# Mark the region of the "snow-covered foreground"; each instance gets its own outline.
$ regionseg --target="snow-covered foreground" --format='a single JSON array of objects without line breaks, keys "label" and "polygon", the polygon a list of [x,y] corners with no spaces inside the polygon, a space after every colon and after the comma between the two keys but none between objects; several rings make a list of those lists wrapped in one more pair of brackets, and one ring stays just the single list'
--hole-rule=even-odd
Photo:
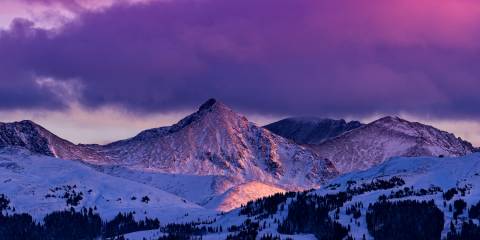
[{"label": "snow-covered foreground", "polygon": [[110,219],[120,212],[136,212],[135,217],[142,220],[147,216],[151,218],[158,218],[161,222],[184,221],[215,214],[216,213],[174,195],[150,186],[98,172],[80,162],[61,159],[33,154],[24,150],[14,149],[0,149],[0,193],[5,195],[9,198],[17,213],[22,212],[28,213],[39,221],[48,213],[61,210],[68,209],[72,206],[67,204],[67,195],[72,199],[76,196],[82,196],[77,205],[73,204],[76,209],[87,208],[96,208],[103,219]]},{"label": "snow-covered foreground", "polygon": [[[349,183],[356,182],[355,185],[361,185],[361,183],[369,183],[376,179],[389,179],[397,175],[405,181],[404,185],[390,189],[373,191],[353,197],[350,203],[362,202],[365,207],[362,211],[362,216],[365,216],[366,206],[377,201],[380,195],[384,195],[388,196],[392,193],[404,188],[408,187],[418,192],[422,189],[430,189],[439,187],[442,191],[422,196],[410,196],[390,199],[389,201],[396,201],[409,199],[422,200],[434,200],[438,208],[442,210],[445,216],[445,226],[441,236],[445,237],[449,230],[450,224],[453,218],[453,213],[449,209],[449,205],[458,199],[463,199],[467,204],[467,209],[480,201],[480,153],[475,153],[463,157],[441,158],[430,157],[394,158],[382,164],[363,171],[348,173],[332,180],[329,185],[314,192],[320,195],[342,191],[346,191],[348,187]],[[351,223],[352,230],[351,231],[354,236],[368,235],[366,227],[365,218],[359,218],[360,226]],[[467,190],[464,196],[460,193],[456,194],[444,207],[444,202],[443,193],[453,188],[463,188]],[[340,214],[340,222],[344,225],[349,225],[351,216]],[[463,214],[459,216],[459,220],[467,220],[467,210]],[[339,211],[345,214],[345,209],[352,204],[347,204]]]},{"label": "snow-covered foreground", "polygon": [[[319,195],[334,194],[341,192],[352,192],[352,198],[344,203],[339,209],[338,219],[335,218],[335,210],[331,211],[329,215],[345,227],[350,226],[349,234],[355,239],[362,239],[363,235],[368,239],[373,239],[368,231],[365,217],[368,206],[378,201],[380,196],[384,195],[392,202],[406,200],[434,200],[435,205],[443,212],[445,225],[441,236],[445,238],[450,229],[450,224],[453,219],[453,213],[449,208],[455,200],[462,199],[468,204],[466,210],[458,216],[455,227],[460,230],[462,221],[468,220],[468,209],[480,201],[480,152],[463,157],[451,158],[419,157],[409,158],[393,158],[380,165],[367,170],[345,174],[334,179],[323,187],[310,193]],[[222,226],[224,230],[234,225],[239,226],[248,218],[259,223],[261,227],[258,233],[258,238],[266,234],[278,235],[283,239],[315,239],[314,234],[283,235],[278,233],[276,219],[281,221],[287,217],[289,207],[292,201],[295,201],[295,197],[286,199],[284,208],[279,208],[277,212],[265,218],[260,217],[261,214],[250,216],[240,214],[240,209],[234,210],[224,215],[219,216],[215,222],[204,226]],[[394,177],[401,178],[405,183],[385,189],[376,189],[354,193],[350,190],[359,189],[363,186],[368,186],[379,180],[388,180]],[[347,208],[361,202],[364,206],[361,210],[361,216],[357,219],[346,213]],[[163,234],[158,231],[145,232],[127,235],[127,239],[140,239]],[[204,235],[204,239],[225,239],[227,235],[235,233],[225,232]],[[445,201],[444,193],[453,188],[465,189],[464,193],[459,192],[450,199]],[[398,195],[393,195],[406,188],[412,190],[414,194]]]},{"label": "snow-covered foreground", "polygon": [[[214,229],[203,233],[203,239],[223,239],[240,232],[239,227],[248,220],[259,225],[257,238],[270,234],[285,239],[315,239],[315,232],[304,232],[293,235],[279,233],[278,227],[289,215],[290,208],[299,198],[299,194],[289,195],[276,202],[276,210],[270,211],[263,205],[249,213],[239,208],[223,214],[205,208],[176,195],[160,190],[159,187],[170,187],[178,191],[185,189],[177,194],[194,199],[196,193],[205,197],[209,192],[203,192],[201,185],[210,184],[215,180],[196,176],[176,176],[151,174],[147,173],[137,175],[135,171],[129,172],[131,180],[114,176],[112,168],[107,175],[81,162],[66,160],[33,154],[22,149],[0,149],[0,193],[8,196],[16,213],[27,212],[40,222],[47,213],[67,209],[73,206],[77,209],[84,207],[94,208],[105,219],[110,219],[120,212],[135,212],[136,219],[158,218],[163,228],[170,223],[180,224],[193,222],[195,227],[204,227]],[[450,230],[450,223],[454,222],[456,228],[460,231],[462,222],[469,219],[468,209],[480,201],[480,152],[463,157],[451,158],[420,157],[408,158],[394,158],[367,170],[348,173],[333,179],[321,188],[307,194],[307,196],[346,193],[350,196],[337,210],[332,208],[329,214],[330,218],[349,229],[348,234],[357,239],[373,239],[368,230],[365,216],[369,205],[379,201],[382,194],[390,202],[406,200],[434,200],[436,207],[444,213],[443,238]],[[240,203],[231,201],[237,199],[244,201],[257,194],[270,195],[283,190],[257,182],[251,182],[232,189],[217,197],[212,198],[209,204],[218,205],[225,204],[229,207]],[[126,239],[157,239],[166,234],[158,229],[125,234]],[[457,199],[463,199],[467,204],[467,210],[458,216],[457,221],[453,221],[453,213],[449,208]],[[399,184],[384,188],[371,188],[372,184],[383,180],[388,181],[395,177],[401,180]],[[352,206],[361,202],[364,207],[360,208],[361,216],[355,220],[346,210]],[[444,195],[448,190],[453,188],[461,190],[446,201]],[[398,194],[408,189],[411,194]],[[77,197],[76,203],[68,200]]]}]

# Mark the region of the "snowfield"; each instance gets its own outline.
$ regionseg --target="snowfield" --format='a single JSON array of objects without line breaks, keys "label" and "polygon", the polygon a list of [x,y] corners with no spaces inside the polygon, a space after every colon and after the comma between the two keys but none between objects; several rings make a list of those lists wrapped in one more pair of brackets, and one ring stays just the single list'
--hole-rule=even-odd
[{"label": "snowfield", "polygon": [[[81,194],[82,198],[74,208],[79,209],[86,207],[96,208],[98,213],[105,219],[110,219],[120,212],[135,212],[136,219],[144,219],[145,217],[156,218],[163,222],[178,221],[193,219],[199,216],[204,216],[216,213],[174,195],[150,186],[98,172],[80,162],[66,160],[34,154],[20,149],[5,149],[0,149],[0,193],[4,194],[9,198],[17,213],[26,212],[39,221],[48,213],[68,209],[73,205],[67,205],[65,195],[67,193],[72,196]],[[146,195],[149,199],[148,203],[142,200]]]}]

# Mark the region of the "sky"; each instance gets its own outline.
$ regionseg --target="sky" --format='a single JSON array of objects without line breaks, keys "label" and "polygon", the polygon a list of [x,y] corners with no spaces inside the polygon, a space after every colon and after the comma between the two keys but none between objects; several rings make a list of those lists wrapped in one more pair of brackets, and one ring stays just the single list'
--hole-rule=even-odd
[{"label": "sky", "polygon": [[480,2],[473,0],[343,0],[333,1],[309,0],[93,0],[1,0],[0,5],[0,121],[31,119],[73,142],[102,143],[131,136],[142,129],[171,124],[195,109],[208,98],[215,97],[260,125],[288,116],[309,116],[369,120],[386,115],[395,115],[433,125],[480,145],[480,27]]}]

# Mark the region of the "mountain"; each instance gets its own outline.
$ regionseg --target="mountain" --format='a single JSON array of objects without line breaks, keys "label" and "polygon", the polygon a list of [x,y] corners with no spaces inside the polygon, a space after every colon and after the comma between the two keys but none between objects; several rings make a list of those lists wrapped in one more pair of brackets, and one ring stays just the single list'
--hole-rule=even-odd
[{"label": "mountain", "polygon": [[[210,99],[199,107],[197,111],[171,126],[146,130],[131,138],[104,145],[76,145],[60,138],[38,125],[30,121],[0,124],[0,148],[9,146],[22,147],[32,152],[62,159],[80,160],[84,164],[99,172],[143,184],[165,191],[202,206],[223,210],[229,210],[254,198],[277,192],[302,190],[319,187],[332,178],[341,173],[370,168],[394,156],[462,156],[473,151],[472,145],[448,133],[423,124],[410,122],[396,117],[386,117],[365,125],[355,122],[346,123],[342,120],[323,120],[301,119],[291,120],[302,126],[310,125],[318,127],[301,127],[298,136],[307,136],[307,129],[319,130],[321,125],[330,130],[322,135],[330,138],[318,144],[310,144],[300,145],[252,123],[222,103],[214,99]],[[237,196],[246,192],[249,197],[241,198]],[[311,137],[303,139],[315,139]]]},{"label": "mountain", "polygon": [[389,158],[397,156],[462,156],[467,154],[473,152],[473,146],[469,143],[447,132],[439,130],[434,127],[415,122],[410,122],[397,117],[385,117],[345,133],[326,141],[321,144],[310,146],[314,149],[324,158],[331,160],[339,171],[343,173],[352,171],[365,169],[381,163]]},{"label": "mountain", "polygon": [[[221,201],[244,203],[230,199],[234,194],[219,196],[229,191],[240,192],[246,185],[251,193],[254,187],[258,187],[256,198],[268,193],[289,190],[301,190],[317,187],[338,174],[332,163],[320,157],[313,151],[272,133],[266,129],[257,126],[222,103],[214,99],[210,99],[199,107],[198,111],[188,116],[171,126],[146,130],[131,138],[104,145],[77,145],[60,138],[38,125],[30,121],[0,124],[0,147],[13,146],[22,147],[32,152],[63,159],[78,160],[100,172],[149,185],[184,198],[195,203],[214,208],[226,205]],[[247,201],[254,197],[242,198]],[[231,208],[236,206],[226,204]],[[221,210],[228,210],[223,206]]]},{"label": "mountain", "polygon": [[86,146],[76,145],[55,135],[39,125],[29,120],[24,120],[24,121],[9,123],[0,123],[0,148],[11,146],[24,148],[34,153],[42,154],[48,156],[57,157],[65,159],[79,159],[96,161],[102,158],[97,152]]},{"label": "mountain", "polygon": [[346,122],[345,120],[326,119],[311,117],[299,117],[295,118],[288,118],[263,126],[272,132],[285,138],[290,139],[300,144],[319,144],[329,139],[337,136],[343,133],[357,128],[362,126],[361,122],[355,121]]},{"label": "mountain", "polygon": [[[161,219],[161,229],[127,234],[126,239],[154,239],[182,228],[188,234],[196,232],[206,239],[224,239],[230,236],[246,239],[271,235],[295,239],[344,239],[348,236],[358,239],[439,239],[471,229],[480,233],[478,222],[480,214],[480,153],[470,153],[475,150],[472,145],[451,134],[420,123],[411,122],[395,117],[386,117],[342,133],[321,143],[301,146],[250,122],[220,102],[212,99],[203,104],[197,111],[171,126],[146,130],[132,138],[105,145],[76,145],[58,137],[31,121],[0,124],[0,207],[5,204],[4,196],[8,197],[11,208],[1,209],[1,213],[29,213],[39,222],[47,213],[68,209],[94,208],[105,219],[111,219],[119,212],[134,212],[137,220],[147,217]],[[302,192],[286,192],[296,190],[304,190],[313,187],[319,189]],[[342,172],[349,172],[339,176],[331,159]],[[426,238],[415,235],[429,232]],[[211,209],[229,211],[220,213]]]},{"label": "mountain", "polygon": [[[36,219],[42,219],[45,215],[54,211],[59,211],[73,207],[78,210],[82,208],[94,208],[105,219],[110,219],[120,212],[135,212],[135,218],[140,219],[147,217],[158,218],[162,221],[178,221],[186,218],[186,214],[193,218],[207,214],[214,214],[214,212],[174,195],[150,186],[98,172],[78,161],[71,161],[33,153],[20,148],[7,147],[0,149],[0,194],[4,195],[10,200],[10,204],[15,208],[15,213],[28,213]],[[148,201],[141,201],[144,196],[148,197]]]},{"label": "mountain", "polygon": [[111,162],[119,165],[128,166],[134,169],[154,169],[165,173],[199,175],[203,176],[208,175],[237,177],[237,182],[258,181],[275,184],[288,189],[308,188],[318,186],[326,180],[336,175],[337,171],[330,162],[319,157],[311,150],[296,144],[250,122],[244,117],[236,113],[222,103],[214,99],[210,99],[199,107],[198,111],[188,116],[171,126],[147,130],[130,139],[112,143],[102,147],[101,152],[108,157]]}]

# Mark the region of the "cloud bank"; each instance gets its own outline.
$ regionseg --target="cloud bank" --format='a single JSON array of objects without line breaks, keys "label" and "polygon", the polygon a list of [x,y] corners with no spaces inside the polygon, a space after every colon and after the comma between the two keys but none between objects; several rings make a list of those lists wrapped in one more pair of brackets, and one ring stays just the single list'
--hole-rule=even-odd
[{"label": "cloud bank", "polygon": [[[213,0],[177,0],[173,1],[155,1],[139,4],[119,3],[98,11],[81,11],[74,20],[52,30],[38,29],[32,21],[16,19],[8,29],[0,33],[0,109],[61,109],[67,107],[73,96],[82,105],[89,108],[116,106],[140,113],[176,111],[194,107],[209,97],[216,97],[239,110],[254,113],[288,115],[365,116],[377,113],[386,114],[406,113],[426,117],[479,119],[480,53],[480,3],[472,0],[442,1],[428,0],[419,1],[401,0],[387,1],[249,0],[235,1]],[[36,3],[50,4],[61,1],[43,0]],[[50,84],[39,84],[39,79],[50,79]]]}]

